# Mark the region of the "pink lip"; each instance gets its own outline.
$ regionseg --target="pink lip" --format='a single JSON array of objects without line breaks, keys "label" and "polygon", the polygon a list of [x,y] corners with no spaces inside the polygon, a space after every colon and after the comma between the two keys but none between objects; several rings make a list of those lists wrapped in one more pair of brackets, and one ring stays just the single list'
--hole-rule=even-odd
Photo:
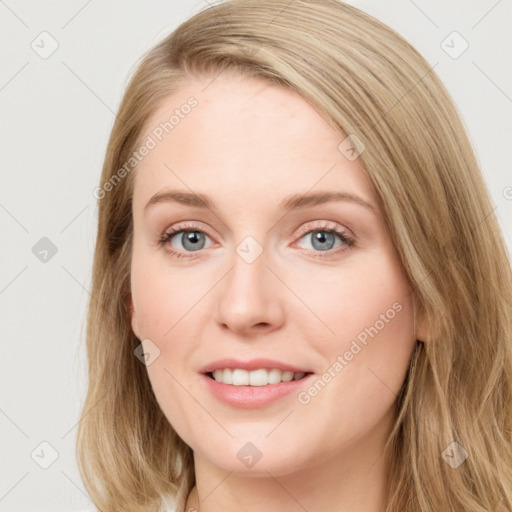
[{"label": "pink lip", "polygon": [[209,390],[216,398],[225,403],[238,408],[251,409],[264,407],[281,398],[294,392],[297,393],[314,374],[307,375],[301,379],[262,386],[252,386],[246,385],[240,386],[230,385],[218,382],[204,373],[201,378]]},{"label": "pink lip", "polygon": [[208,373],[218,369],[223,369],[227,368],[236,369],[236,368],[248,370],[249,371],[263,368],[266,369],[279,369],[283,371],[291,371],[295,373],[303,372],[306,373],[311,372],[311,370],[306,369],[295,366],[275,360],[263,358],[252,359],[248,361],[243,361],[230,358],[218,360],[205,366],[198,371],[201,373]]}]

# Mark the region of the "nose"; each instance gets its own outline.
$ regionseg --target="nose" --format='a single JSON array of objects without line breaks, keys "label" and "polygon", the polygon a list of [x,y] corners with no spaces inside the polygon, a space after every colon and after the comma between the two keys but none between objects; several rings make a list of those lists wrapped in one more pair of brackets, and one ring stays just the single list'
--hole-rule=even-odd
[{"label": "nose", "polygon": [[281,327],[284,321],[284,306],[282,301],[284,285],[276,276],[274,271],[267,266],[267,260],[265,250],[253,262],[236,253],[234,255],[232,268],[217,287],[215,321],[224,329],[228,329],[235,333],[246,336],[255,336],[270,332]]}]

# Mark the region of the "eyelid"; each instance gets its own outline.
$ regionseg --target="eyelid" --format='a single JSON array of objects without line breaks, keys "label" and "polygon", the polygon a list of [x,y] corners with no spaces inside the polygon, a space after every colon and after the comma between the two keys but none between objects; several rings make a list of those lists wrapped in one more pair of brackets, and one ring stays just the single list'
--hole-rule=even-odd
[{"label": "eyelid", "polygon": [[162,234],[159,238],[160,241],[164,238],[170,237],[171,238],[181,233],[189,231],[194,231],[203,233],[213,240],[214,238],[210,234],[208,229],[203,227],[198,224],[193,224],[198,221],[192,221],[192,223],[189,222],[179,223],[175,226],[172,226],[165,229]]},{"label": "eyelid", "polygon": [[[355,243],[355,238],[351,232],[336,222],[327,220],[319,221],[308,221],[301,225],[294,238],[296,239],[292,246],[301,240],[306,235],[316,231],[323,231],[330,232],[342,240],[345,248],[325,251],[312,251],[315,253],[314,258],[320,259],[324,258],[329,259],[335,258],[338,254],[351,248]],[[157,241],[157,245],[166,246],[173,237],[184,232],[191,231],[201,232],[213,240],[207,229],[199,226],[203,224],[196,221],[187,221],[165,229]],[[198,250],[196,256],[194,251],[185,251],[166,248],[167,252],[180,258],[193,258],[199,256],[204,249]]]},{"label": "eyelid", "polygon": [[[321,221],[311,221],[304,224],[298,229],[298,235],[300,236],[309,232],[314,231],[320,231],[326,229],[334,229],[343,232],[348,237],[352,238],[354,237],[348,229],[333,221],[323,220]],[[314,223],[321,223],[320,225]]]},{"label": "eyelid", "polygon": [[167,227],[163,232],[162,235],[169,233],[176,233],[182,231],[198,231],[203,232],[212,238],[207,227],[202,223],[198,221],[185,221],[183,222],[179,222],[175,225]]},{"label": "eyelid", "polygon": [[[335,229],[344,233],[349,237],[353,237],[350,231],[344,227],[333,221],[323,220],[323,221],[310,221],[303,224],[296,231],[295,236],[302,237],[302,235],[306,234],[312,231],[319,231],[325,229]],[[198,221],[186,221],[182,223],[179,223],[175,226],[169,227],[164,230],[161,237],[163,237],[169,234],[177,234],[183,231],[198,231],[208,235],[212,240],[213,238],[206,227],[201,227],[204,225]],[[319,222],[323,224],[318,225]]]}]

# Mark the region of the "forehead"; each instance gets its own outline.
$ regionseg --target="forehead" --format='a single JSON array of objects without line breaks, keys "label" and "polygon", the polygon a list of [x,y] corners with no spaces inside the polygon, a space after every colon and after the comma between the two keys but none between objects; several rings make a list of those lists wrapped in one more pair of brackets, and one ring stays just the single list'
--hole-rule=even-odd
[{"label": "forehead", "polygon": [[[226,194],[234,194],[247,200],[263,194],[268,201],[280,202],[283,196],[312,190],[316,187],[359,193],[369,201],[375,202],[375,196],[369,181],[358,161],[350,161],[338,148],[344,137],[301,96],[294,91],[257,78],[247,77],[225,70],[220,75],[194,79],[167,98],[148,120],[144,128],[144,138],[151,137],[155,143],[149,154],[136,166],[134,202],[146,201],[163,187],[188,189],[227,199]],[[190,97],[196,105],[189,109]]]}]

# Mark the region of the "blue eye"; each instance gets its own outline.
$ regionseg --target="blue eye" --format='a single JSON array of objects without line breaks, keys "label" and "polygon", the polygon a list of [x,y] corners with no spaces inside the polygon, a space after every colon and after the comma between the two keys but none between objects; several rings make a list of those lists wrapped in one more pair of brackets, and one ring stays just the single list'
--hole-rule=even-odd
[{"label": "blue eye", "polygon": [[[309,237],[311,241],[312,250],[312,256],[316,258],[325,259],[332,259],[351,249],[355,245],[355,240],[335,224],[324,223],[322,226],[314,226],[312,230],[309,225],[302,227],[300,231],[301,235],[300,240]],[[334,247],[336,237],[342,242],[336,247]]]},{"label": "blue eye", "polygon": [[191,251],[196,251],[203,248],[205,244],[204,237],[205,233],[198,231],[182,231],[180,240],[184,248]]},{"label": "blue eye", "polygon": [[[205,248],[205,239],[210,237],[202,230],[192,225],[188,225],[170,229],[164,232],[158,242],[170,254],[174,257],[180,258],[193,257],[193,253]],[[328,226],[318,226],[314,229],[304,230],[303,228],[299,241],[311,235],[311,244],[314,257],[325,258],[331,257],[349,249],[354,245],[354,239],[348,236],[346,232],[335,227],[326,225]],[[183,249],[175,249],[170,242],[175,238],[179,239]],[[335,247],[336,237],[342,242]]]},{"label": "blue eye", "polygon": [[325,252],[333,249],[337,236],[344,244],[350,245],[351,241],[344,233],[335,229],[316,229],[309,232],[301,238],[303,238],[312,235],[310,239],[312,245],[314,249]]},{"label": "blue eye", "polygon": [[[205,232],[196,228],[192,229],[179,228],[177,229],[172,229],[165,232],[159,242],[161,245],[165,246],[167,251],[171,254],[179,258],[183,257],[187,257],[183,252],[195,252],[204,248],[205,242],[205,237],[208,236]],[[173,238],[178,238],[182,245],[185,251],[180,249],[177,251],[170,247],[169,246],[168,242],[171,242]]]}]

